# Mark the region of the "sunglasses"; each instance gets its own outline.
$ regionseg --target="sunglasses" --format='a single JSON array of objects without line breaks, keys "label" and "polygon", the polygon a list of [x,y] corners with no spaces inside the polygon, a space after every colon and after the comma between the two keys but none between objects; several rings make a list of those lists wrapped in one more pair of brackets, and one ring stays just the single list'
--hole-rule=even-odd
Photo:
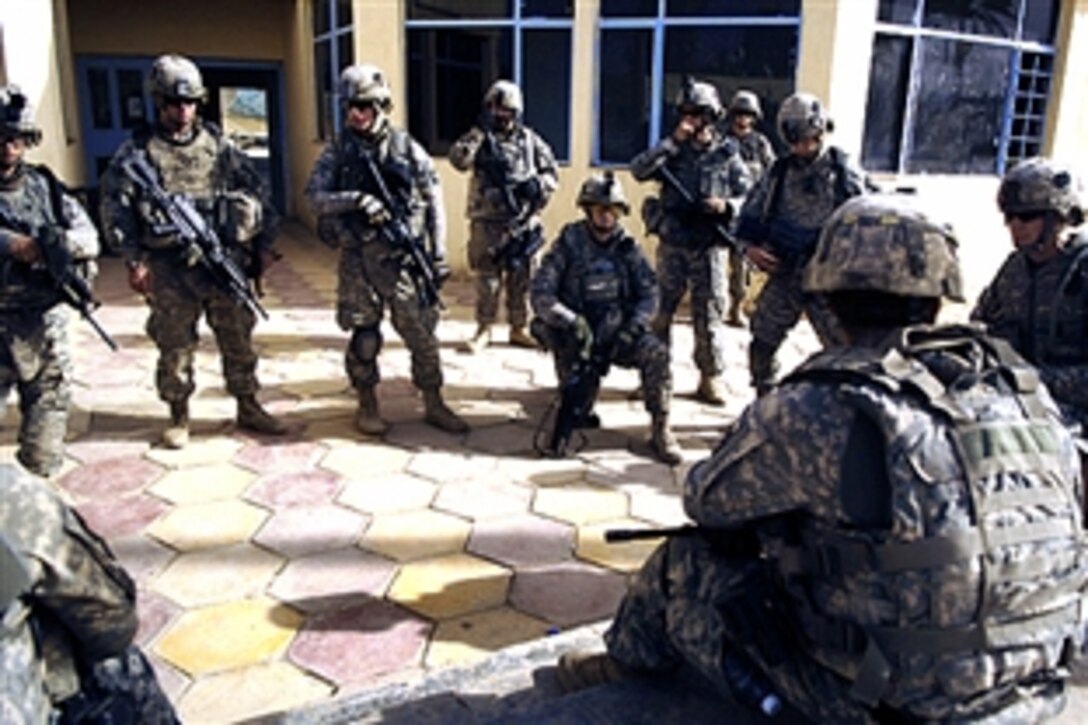
[{"label": "sunglasses", "polygon": [[348,103],[349,108],[362,112],[368,109],[377,109],[377,104],[372,101],[358,100],[353,100]]},{"label": "sunglasses", "polygon": [[1006,212],[1004,216],[1006,224],[1010,223],[1014,219],[1022,223],[1029,223],[1041,218],[1046,214],[1046,211],[1038,210],[1034,211],[1012,212]]},{"label": "sunglasses", "polygon": [[197,99],[177,97],[166,97],[163,102],[165,106],[178,107],[185,105],[190,105],[194,106],[198,104]]}]

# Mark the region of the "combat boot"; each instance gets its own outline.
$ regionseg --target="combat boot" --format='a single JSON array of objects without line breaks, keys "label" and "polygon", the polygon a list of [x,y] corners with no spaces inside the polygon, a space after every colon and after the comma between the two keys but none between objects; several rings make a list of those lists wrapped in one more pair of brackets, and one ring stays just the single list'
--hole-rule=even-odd
[{"label": "combat boot", "polygon": [[529,333],[524,325],[511,326],[509,337],[509,344],[512,346],[533,349],[539,348],[538,343]]},{"label": "combat boot", "polygon": [[696,398],[708,404],[716,406],[721,406],[725,404],[725,387],[723,379],[718,375],[710,375],[702,374],[696,392]]},{"label": "combat boot", "polygon": [[670,466],[674,466],[682,462],[682,450],[676,438],[669,428],[666,415],[655,415],[652,422],[651,446],[660,461]]},{"label": "combat boot", "polygon": [[471,354],[478,354],[491,344],[491,329],[490,325],[480,324],[472,337],[464,343],[463,350]]},{"label": "combat boot", "polygon": [[380,415],[377,396],[373,386],[359,387],[358,394],[359,406],[356,414],[355,423],[357,429],[361,432],[368,435],[381,436],[388,432],[390,426]]},{"label": "combat boot", "polygon": [[287,430],[285,425],[266,411],[253,395],[242,395],[237,397],[237,413],[236,420],[238,428],[267,435],[283,435]]},{"label": "combat boot", "polygon": [[468,432],[469,428],[468,424],[448,407],[442,398],[439,388],[422,390],[425,409],[424,421],[441,430],[451,433],[463,433]]},{"label": "combat boot", "polygon": [[561,655],[556,671],[556,677],[562,692],[569,693],[588,688],[622,681],[627,675],[625,668],[616,660],[606,653],[569,652]]},{"label": "combat boot", "polygon": [[161,438],[164,447],[172,449],[183,449],[189,441],[189,414],[187,400],[170,402],[170,424],[163,432]]}]

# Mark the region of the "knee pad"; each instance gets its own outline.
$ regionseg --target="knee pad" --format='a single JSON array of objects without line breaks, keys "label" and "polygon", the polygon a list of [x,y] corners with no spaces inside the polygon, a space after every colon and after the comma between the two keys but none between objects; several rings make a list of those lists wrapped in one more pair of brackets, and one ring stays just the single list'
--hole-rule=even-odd
[{"label": "knee pad", "polygon": [[372,361],[376,359],[382,346],[382,336],[378,327],[360,327],[354,329],[350,343],[350,349],[361,361]]}]

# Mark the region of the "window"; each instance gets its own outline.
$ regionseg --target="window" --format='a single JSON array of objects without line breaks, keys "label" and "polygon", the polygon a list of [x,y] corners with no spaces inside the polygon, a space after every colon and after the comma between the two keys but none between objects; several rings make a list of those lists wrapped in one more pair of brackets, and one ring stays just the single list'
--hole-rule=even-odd
[{"label": "window", "polygon": [[314,40],[314,52],[315,94],[318,135],[320,139],[327,140],[340,131],[342,119],[339,109],[339,76],[343,69],[354,63],[354,49],[352,19],[352,0],[313,0],[312,28]]},{"label": "window", "polygon": [[[606,164],[624,164],[668,132],[676,122],[674,102],[686,74],[716,85],[724,105],[741,87],[755,91],[761,98],[765,119],[773,119],[779,102],[792,92],[798,42],[800,0],[764,0],[756,4],[748,0],[602,0],[598,52],[598,115],[594,146],[594,161]],[[763,132],[774,140],[773,123],[764,122]]]},{"label": "window", "polygon": [[408,73],[408,130],[434,155],[445,155],[453,142],[473,125],[479,114],[483,96],[494,81],[506,78],[518,84],[524,93],[524,122],[536,130],[551,146],[558,160],[569,160],[571,69],[573,0],[407,0]]},{"label": "window", "polygon": [[1040,153],[1053,67],[1053,41],[1058,14],[1058,0],[880,0],[870,77],[862,160],[866,169],[893,172],[960,174],[1001,174],[1014,161]]}]

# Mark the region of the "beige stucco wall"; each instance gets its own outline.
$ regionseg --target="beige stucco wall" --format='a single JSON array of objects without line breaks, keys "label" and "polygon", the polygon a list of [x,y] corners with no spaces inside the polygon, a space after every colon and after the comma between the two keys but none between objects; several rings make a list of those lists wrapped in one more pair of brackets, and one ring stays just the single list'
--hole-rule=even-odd
[{"label": "beige stucco wall", "polygon": [[1054,82],[1048,115],[1046,154],[1077,165],[1082,175],[1088,174],[1088,164],[1084,152],[1085,139],[1088,139],[1088,107],[1085,103],[1083,94],[1088,86],[1088,0],[1063,0],[1061,20],[1056,41],[1057,55],[1054,72]]}]

